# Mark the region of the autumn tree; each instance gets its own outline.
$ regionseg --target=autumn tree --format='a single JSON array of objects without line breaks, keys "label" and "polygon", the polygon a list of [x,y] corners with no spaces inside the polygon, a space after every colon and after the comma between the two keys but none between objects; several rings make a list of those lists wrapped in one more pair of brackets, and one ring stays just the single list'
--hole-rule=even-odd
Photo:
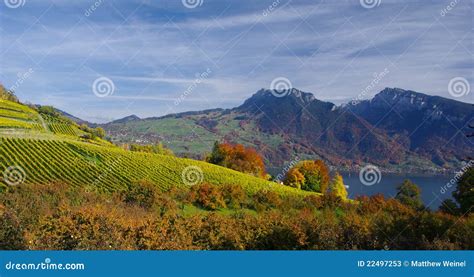
[{"label": "autumn tree", "polygon": [[265,177],[266,173],[264,164],[263,159],[259,153],[253,148],[244,146],[240,144],[221,143],[215,142],[212,152],[206,159],[207,162],[222,166],[238,171],[251,174],[258,177]]},{"label": "autumn tree", "polygon": [[345,185],[343,181],[343,177],[338,173],[334,176],[334,178],[331,184],[331,193],[338,197],[345,200],[346,198],[347,200],[348,193],[346,189]]},{"label": "autumn tree", "polygon": [[304,184],[305,179],[304,175],[300,172],[298,168],[291,168],[287,173],[285,178],[283,182],[285,185],[299,189],[301,189],[303,184]]},{"label": "autumn tree", "polygon": [[[313,161],[309,160],[305,160],[300,162],[288,172],[285,178],[285,184],[291,186],[296,187],[300,186],[302,190],[313,191],[323,193],[327,191],[329,184],[330,177],[329,176],[329,170],[323,161],[319,160]],[[303,176],[303,180],[301,180],[301,175]]]}]

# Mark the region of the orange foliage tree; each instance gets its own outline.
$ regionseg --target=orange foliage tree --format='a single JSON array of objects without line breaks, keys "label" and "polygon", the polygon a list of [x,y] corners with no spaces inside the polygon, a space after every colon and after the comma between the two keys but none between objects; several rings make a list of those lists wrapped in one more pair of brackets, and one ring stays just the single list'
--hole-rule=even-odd
[{"label": "orange foliage tree", "polygon": [[327,191],[329,184],[330,179],[329,170],[325,163],[320,160],[313,161],[309,160],[305,160],[300,162],[287,173],[283,184],[290,186],[303,189],[303,190],[312,191],[323,193]]},{"label": "orange foliage tree", "polygon": [[212,152],[207,158],[206,161],[214,164],[222,166],[242,172],[251,174],[258,177],[265,177],[266,175],[265,167],[263,159],[259,153],[255,149],[250,147],[246,147],[240,144],[221,143],[215,142]]}]

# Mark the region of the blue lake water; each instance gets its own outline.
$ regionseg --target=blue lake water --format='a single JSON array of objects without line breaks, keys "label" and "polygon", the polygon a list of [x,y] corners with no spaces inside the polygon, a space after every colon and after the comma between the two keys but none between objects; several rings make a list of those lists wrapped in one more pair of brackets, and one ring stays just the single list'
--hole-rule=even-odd
[{"label": "blue lake water", "polygon": [[364,185],[360,180],[358,174],[354,173],[350,174],[346,173],[341,175],[343,176],[345,185],[349,186],[348,191],[350,198],[354,198],[358,195],[365,195],[369,196],[380,193],[387,197],[394,197],[396,194],[396,189],[405,179],[409,179],[421,188],[422,199],[425,205],[433,210],[438,209],[438,208],[442,201],[448,198],[452,198],[452,192],[455,188],[455,186],[449,188],[445,185],[455,176],[408,176],[388,174],[383,174],[379,183],[369,186]]}]

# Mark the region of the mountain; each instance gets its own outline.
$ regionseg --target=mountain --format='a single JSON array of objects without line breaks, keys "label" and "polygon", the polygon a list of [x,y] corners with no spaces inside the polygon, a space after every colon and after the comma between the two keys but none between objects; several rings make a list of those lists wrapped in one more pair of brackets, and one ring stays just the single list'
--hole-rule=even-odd
[{"label": "mountain", "polygon": [[382,129],[401,145],[438,165],[443,165],[450,162],[465,159],[468,155],[472,156],[473,144],[466,136],[469,131],[469,123],[474,117],[474,109],[472,105],[436,96],[432,96],[398,88],[386,88],[370,100],[361,102],[356,105],[347,107],[353,112],[378,128]]},{"label": "mountain", "polygon": [[262,89],[258,91],[241,105],[232,109],[218,109],[169,115],[156,118],[137,119],[123,123],[112,122],[102,126],[114,141],[127,143],[132,142],[145,143],[162,142],[179,155],[203,158],[216,140],[243,144],[254,147],[264,155],[267,167],[276,170],[296,159],[322,159],[341,170],[356,170],[361,166],[368,163],[377,165],[388,171],[418,172],[431,171],[439,171],[459,168],[460,161],[473,151],[473,144],[464,137],[465,126],[474,115],[472,105],[456,101],[395,88],[386,88],[370,100],[339,106],[316,99],[313,94],[294,89],[276,93],[272,90]]},{"label": "mountain", "polygon": [[137,116],[135,115],[131,115],[120,119],[112,121],[111,123],[117,123],[117,124],[130,122],[131,121],[139,120],[141,119]]},{"label": "mountain", "polygon": [[67,118],[80,125],[85,124],[91,126],[91,127],[95,125],[95,124],[92,123],[85,120],[79,118],[66,112],[56,108],[54,109],[61,115]]}]

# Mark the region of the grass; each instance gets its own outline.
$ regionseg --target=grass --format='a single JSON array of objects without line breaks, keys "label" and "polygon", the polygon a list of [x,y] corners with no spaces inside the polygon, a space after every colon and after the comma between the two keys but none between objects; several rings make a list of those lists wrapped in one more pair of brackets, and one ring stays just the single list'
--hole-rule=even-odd
[{"label": "grass", "polygon": [[191,154],[189,153],[204,155],[210,151],[215,141],[219,141],[226,136],[232,137],[235,142],[254,147],[258,149],[263,145],[273,148],[279,147],[285,141],[281,135],[271,134],[265,134],[258,132],[255,122],[250,121],[244,126],[240,126],[239,121],[234,118],[238,115],[233,113],[223,115],[219,114],[210,113],[209,118],[219,123],[213,130],[209,130],[198,124],[199,119],[203,116],[197,115],[191,115],[180,118],[163,118],[159,120],[150,120],[134,121],[116,125],[113,129],[120,130],[120,141],[125,142],[135,141],[137,139],[149,138],[152,141],[157,138],[161,141],[177,154]]}]

